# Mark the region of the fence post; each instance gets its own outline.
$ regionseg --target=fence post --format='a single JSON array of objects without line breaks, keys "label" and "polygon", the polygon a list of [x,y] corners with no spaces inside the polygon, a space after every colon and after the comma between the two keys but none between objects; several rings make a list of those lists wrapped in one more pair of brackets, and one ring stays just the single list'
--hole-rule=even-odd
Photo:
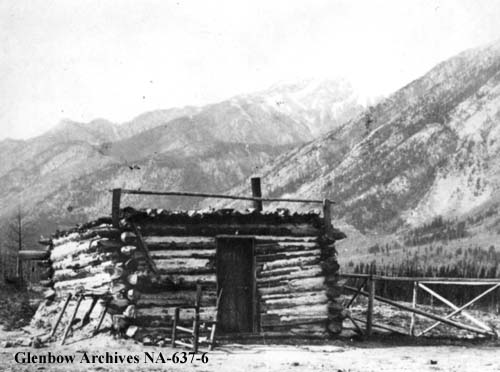
[{"label": "fence post", "polygon": [[[418,292],[418,284],[420,284],[416,281],[415,282],[414,280],[413,285],[412,308],[415,309],[416,308]],[[410,337],[415,335],[415,329],[416,313],[412,311],[411,317],[409,333]]]},{"label": "fence post", "polygon": [[368,295],[369,293],[368,300],[367,314],[366,327],[366,335],[368,338],[371,337],[372,333],[373,319],[373,312],[375,293],[375,286],[376,282],[371,274],[368,280]]},{"label": "fence post", "polygon": [[112,198],[112,214],[111,212],[112,218],[112,223],[115,228],[119,227],[119,216],[120,210],[121,194],[121,190],[122,189],[118,188],[117,189],[113,189]]}]

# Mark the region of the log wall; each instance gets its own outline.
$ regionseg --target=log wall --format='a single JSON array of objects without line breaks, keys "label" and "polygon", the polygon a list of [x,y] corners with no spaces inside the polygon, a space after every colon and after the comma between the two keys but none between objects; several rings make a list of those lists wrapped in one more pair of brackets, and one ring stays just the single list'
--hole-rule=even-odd
[{"label": "log wall", "polygon": [[[202,284],[201,321],[214,319],[216,299],[216,235],[249,235],[255,238],[256,294],[259,328],[262,332],[283,333],[296,335],[328,337],[341,331],[342,321],[342,308],[336,300],[339,291],[336,286],[338,268],[334,244],[335,238],[317,214],[259,213],[243,214],[226,211],[207,213],[176,213],[151,210],[139,212],[128,208],[122,212],[119,229],[105,223],[63,234],[52,239],[50,254],[51,284],[58,298],[64,298],[67,293],[83,288],[88,291],[112,293],[112,314],[128,317],[126,325],[140,327],[136,336],[169,336],[175,307],[194,305],[197,284]],[[193,309],[181,309],[180,324],[189,325],[193,316]]]}]

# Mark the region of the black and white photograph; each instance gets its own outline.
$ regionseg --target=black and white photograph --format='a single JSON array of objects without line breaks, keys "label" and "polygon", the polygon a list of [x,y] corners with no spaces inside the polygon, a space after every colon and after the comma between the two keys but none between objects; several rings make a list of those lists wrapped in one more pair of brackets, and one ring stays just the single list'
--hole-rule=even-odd
[{"label": "black and white photograph", "polygon": [[0,372],[162,371],[237,372],[349,372],[500,371],[500,0],[0,0]]}]

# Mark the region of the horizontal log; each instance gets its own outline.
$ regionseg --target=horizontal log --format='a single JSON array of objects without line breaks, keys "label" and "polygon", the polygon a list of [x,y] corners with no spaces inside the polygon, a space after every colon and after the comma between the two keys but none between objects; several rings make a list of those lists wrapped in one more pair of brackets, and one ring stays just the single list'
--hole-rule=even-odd
[{"label": "horizontal log", "polygon": [[297,292],[281,293],[273,294],[261,295],[259,299],[263,300],[286,299],[297,298],[295,297],[314,296],[319,295],[326,294],[325,290],[321,288],[321,290],[305,292]]},{"label": "horizontal log", "polygon": [[111,226],[113,225],[107,224],[102,224],[102,225],[91,228],[81,232],[74,232],[62,237],[52,239],[52,243],[54,247],[64,244],[71,241],[78,241],[85,240],[97,237],[115,239],[119,239],[120,234],[120,230]]},{"label": "horizontal log", "polygon": [[96,275],[96,274],[105,273],[113,275],[115,272],[115,264],[110,261],[94,266],[87,266],[83,268],[79,269],[63,269],[55,270],[53,274],[53,280],[57,282],[72,279],[80,278],[84,278]]},{"label": "horizontal log", "polygon": [[[141,308],[137,309],[137,318],[147,317],[164,319],[169,320],[173,319],[175,307],[150,307],[146,308]],[[215,307],[200,307],[200,321],[210,321],[215,319],[215,311],[216,311]],[[195,315],[195,309],[185,309],[181,308],[179,311],[179,320],[193,320]]]},{"label": "horizontal log", "polygon": [[261,310],[272,310],[277,309],[290,308],[300,306],[309,306],[321,304],[325,304],[329,301],[325,293],[318,293],[314,292],[309,295],[310,291],[307,295],[289,298],[273,299],[263,300],[261,306]]},{"label": "horizontal log", "polygon": [[195,249],[173,250],[167,250],[163,249],[161,250],[151,250],[151,257],[154,259],[160,259],[181,258],[215,258],[215,249]]},{"label": "horizontal log", "polygon": [[282,323],[274,326],[268,325],[264,327],[264,331],[268,332],[271,331],[282,331],[287,330],[290,334],[297,335],[320,334],[325,335],[327,328],[327,324],[325,320],[321,322],[312,322],[304,324],[295,324],[297,325],[289,324],[284,324]]},{"label": "horizontal log", "polygon": [[257,244],[255,247],[256,255],[274,254],[291,252],[302,251],[315,250],[319,249],[318,243],[313,242],[293,242],[289,243],[273,242],[275,243]]},{"label": "horizontal log", "polygon": [[[149,246],[159,246],[163,245],[170,246],[176,246],[181,249],[188,248],[192,249],[196,247],[215,246],[215,237],[197,236],[172,236],[164,235],[157,236],[144,234],[144,239],[145,243]],[[170,249],[174,249],[173,247]]]},{"label": "horizontal log", "polygon": [[141,230],[145,236],[154,235],[191,236],[204,236],[211,237],[219,235],[275,235],[308,236],[321,234],[321,229],[305,223],[299,224],[279,224],[277,225],[263,224],[200,224],[168,225],[160,223],[141,224]]},{"label": "horizontal log", "polygon": [[269,270],[277,268],[300,266],[313,265],[311,264],[319,263],[320,261],[319,257],[312,256],[314,257],[303,257],[284,259],[268,262],[262,265],[262,270]]},{"label": "horizontal log", "polygon": [[224,335],[218,335],[216,340],[229,340],[234,342],[236,340],[242,340],[246,341],[253,340],[261,340],[284,339],[288,340],[292,339],[296,339],[303,340],[301,339],[314,340],[323,340],[328,337],[328,333],[324,332],[312,334],[292,334],[286,329],[282,331],[268,331],[256,333],[235,333]]},{"label": "horizontal log", "polygon": [[[173,259],[169,260],[162,260],[162,268],[158,269],[158,275],[175,275],[179,274],[192,275],[211,274],[215,274],[215,264],[211,263],[208,265],[202,265],[195,267],[188,267],[181,264],[176,264],[177,259]],[[144,271],[149,267],[144,259],[140,258],[138,261],[138,270]],[[178,260],[182,261],[183,259]]]},{"label": "horizontal log", "polygon": [[303,278],[307,278],[319,276],[323,276],[322,269],[318,266],[308,266],[307,270],[300,270],[294,271],[289,274],[280,275],[276,276],[262,277],[257,278],[257,287],[263,286],[267,284],[271,285],[274,284],[278,285],[281,284],[285,284],[292,280]]},{"label": "horizontal log", "polygon": [[262,244],[275,242],[279,241],[284,242],[316,242],[318,238],[318,235],[314,234],[315,235],[307,236],[300,236],[302,237],[293,236],[279,235],[281,236],[265,235],[257,235],[255,236],[256,242],[257,245]]},{"label": "horizontal log", "polygon": [[[262,270],[262,268],[258,268],[256,274],[258,279],[259,278],[263,278],[275,276],[285,275],[290,274],[296,271],[303,270],[303,268],[299,266],[294,266],[290,267],[280,268],[268,270]],[[307,267],[311,267],[313,266],[309,266]]]},{"label": "horizontal log", "polygon": [[171,275],[160,275],[161,281],[166,282],[171,282],[176,286],[180,288],[191,288],[196,286],[196,284],[203,284],[208,285],[215,286],[216,282],[216,278],[215,274],[190,275],[176,274]]},{"label": "horizontal log", "polygon": [[264,287],[266,286],[258,287],[258,291],[260,295],[265,295],[282,293],[299,292],[303,292],[319,290],[326,290],[325,279],[324,277],[315,277],[311,278],[306,278],[294,280],[286,284],[276,286]]},{"label": "horizontal log", "polygon": [[111,283],[111,275],[104,273],[100,273],[93,276],[85,278],[69,280],[59,281],[54,284],[54,289],[59,290],[75,290],[79,288],[92,289],[100,287],[104,285],[107,285]]},{"label": "horizontal log", "polygon": [[[137,301],[137,305],[142,308],[145,307],[171,307],[193,305],[196,300],[196,290],[187,290],[185,291],[172,291],[150,294],[142,294],[140,299]],[[203,290],[201,298],[201,306],[214,306],[216,301],[216,292]]]},{"label": "horizontal log", "polygon": [[168,259],[154,259],[156,265],[159,270],[163,270],[165,272],[179,272],[188,273],[192,270],[207,269],[214,269],[214,260],[205,259],[189,258],[172,258]]},{"label": "horizontal log", "polygon": [[52,263],[52,267],[54,270],[61,269],[75,269],[82,268],[88,266],[94,266],[107,261],[112,261],[117,259],[118,255],[114,253],[99,253],[96,252],[92,253],[82,253],[75,257],[70,256]]},{"label": "horizontal log", "polygon": [[281,316],[276,314],[260,313],[261,325],[263,327],[269,327],[288,326],[308,324],[315,324],[313,323],[321,324],[321,323],[325,324],[328,322],[328,318],[326,314],[318,314],[311,316],[295,315],[291,315]]},{"label": "horizontal log", "polygon": [[265,312],[267,314],[275,314],[281,316],[299,316],[303,317],[308,316],[323,316],[328,314],[328,309],[327,304],[317,304],[319,305],[307,306],[309,305],[299,306],[295,306],[286,308],[274,309],[270,309]]},{"label": "horizontal log", "polygon": [[266,264],[273,261],[286,260],[293,258],[298,258],[302,257],[307,258],[315,258],[320,259],[321,251],[317,249],[314,250],[310,250],[304,251],[305,250],[285,252],[285,251],[279,253],[263,254],[257,254],[256,257],[257,262],[260,263]]},{"label": "horizontal log", "polygon": [[50,257],[51,261],[58,261],[68,257],[75,257],[82,253],[103,252],[118,250],[122,247],[123,243],[115,240],[111,240],[107,238],[99,238],[98,237],[80,241],[71,241],[54,248],[51,252],[51,256]]},{"label": "horizontal log", "polygon": [[22,250],[18,252],[19,258],[23,260],[46,260],[50,257],[50,253],[49,251],[41,250]]},{"label": "horizontal log", "polygon": [[363,278],[372,277],[373,280],[398,281],[401,282],[419,282],[425,284],[435,283],[444,284],[450,284],[454,285],[458,284],[463,285],[474,285],[480,283],[483,285],[487,285],[500,283],[500,278],[456,278],[434,277],[403,277],[385,276],[365,274],[360,274],[342,273],[340,277],[349,278]]},{"label": "horizontal log", "polygon": [[56,261],[82,253],[87,252],[94,252],[97,248],[97,240],[92,238],[88,239],[79,241],[73,240],[66,242],[52,249],[50,257],[51,261]]}]

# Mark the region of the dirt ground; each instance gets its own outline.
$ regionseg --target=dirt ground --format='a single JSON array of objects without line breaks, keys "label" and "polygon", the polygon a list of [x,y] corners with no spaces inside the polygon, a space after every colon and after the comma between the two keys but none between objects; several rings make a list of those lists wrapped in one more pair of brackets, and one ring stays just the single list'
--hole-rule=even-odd
[{"label": "dirt ground", "polygon": [[[107,332],[92,338],[82,339],[83,333],[72,335],[65,346],[53,343],[37,349],[30,347],[0,347],[0,372],[41,371],[51,372],[108,371],[169,371],[234,372],[245,371],[266,372],[277,371],[282,372],[303,371],[320,372],[419,371],[472,371],[500,371],[500,341],[488,341],[449,327],[440,327],[428,338],[413,338],[380,333],[368,342],[354,338],[353,325],[345,321],[346,335],[334,341],[281,341],[261,339],[255,341],[243,340],[239,343],[223,344],[207,354],[206,361],[194,360],[191,364],[190,355],[185,363],[175,363],[171,360],[175,352],[181,362],[184,350],[167,347],[144,346],[132,340],[113,339]],[[379,304],[374,313],[374,321],[407,330],[410,318],[408,314]],[[39,363],[16,363],[15,356],[26,357],[28,352],[33,356],[42,356],[50,353],[55,356],[67,355],[75,357],[74,362],[57,364]],[[9,342],[15,346],[17,340],[28,338],[36,330],[26,327],[30,334],[18,327],[0,327],[0,342]],[[106,352],[112,356],[137,356],[138,363],[80,363],[84,355],[105,357]],[[496,329],[500,329],[500,317],[496,314],[471,311],[473,315],[485,321]],[[366,307],[358,304],[351,309],[356,316],[364,319]],[[417,316],[417,329],[423,329],[432,323]],[[13,312],[17,318],[24,308],[15,307]],[[160,362],[155,363],[145,358],[147,353]],[[443,316],[447,309],[431,309]],[[161,364],[160,351],[166,362]],[[8,309],[13,310],[9,302]],[[201,354],[195,357],[200,360]]]},{"label": "dirt ground", "polygon": [[[475,341],[450,342],[443,346],[443,342],[434,342],[435,345],[419,345],[411,342],[405,344],[405,340],[394,340],[354,341],[348,338],[321,345],[306,344],[297,345],[257,344],[259,345],[226,344],[207,354],[208,362],[196,361],[176,364],[171,361],[164,363],[145,363],[145,352],[154,353],[155,357],[161,352],[164,358],[171,358],[174,352],[181,352],[185,350],[160,347],[147,346],[128,340],[116,340],[104,333],[89,340],[71,341],[68,345],[62,346],[55,344],[36,349],[26,347],[0,348],[0,371],[10,372],[31,371],[118,371],[122,372],[139,370],[152,371],[170,371],[229,372],[250,371],[261,372],[278,371],[282,372],[295,371],[333,372],[382,371],[482,371],[500,371],[500,355],[498,342],[484,341],[479,342]],[[19,352],[29,352],[33,355],[45,355],[49,352],[55,355],[75,355],[75,362],[71,364],[26,364],[16,363],[15,354]],[[88,356],[105,354],[138,355],[139,363],[127,364],[95,364],[79,363],[85,351]],[[14,339],[22,334],[0,332],[0,339]]]}]

